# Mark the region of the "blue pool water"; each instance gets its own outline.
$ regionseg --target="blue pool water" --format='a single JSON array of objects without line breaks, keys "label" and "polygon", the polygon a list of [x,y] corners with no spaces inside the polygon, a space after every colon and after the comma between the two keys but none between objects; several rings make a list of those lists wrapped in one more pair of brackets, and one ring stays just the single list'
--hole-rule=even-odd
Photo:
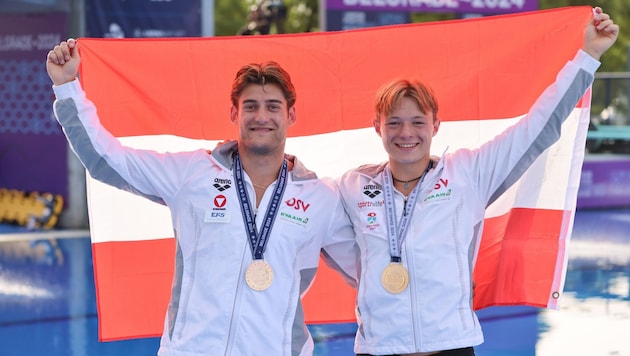
[{"label": "blue pool water", "polygon": [[[500,307],[481,310],[479,314],[486,340],[476,351],[478,356],[563,355],[630,355],[630,229],[630,209],[577,211],[565,288],[560,311],[544,310],[527,307]],[[87,237],[77,238],[22,240],[3,238],[16,231],[14,227],[0,226],[0,355],[95,355],[155,355],[160,341],[156,338],[102,343],[97,342],[97,322],[90,242]],[[316,355],[353,355],[352,348],[356,327],[353,323],[332,325],[311,325],[310,329],[316,341]]]}]

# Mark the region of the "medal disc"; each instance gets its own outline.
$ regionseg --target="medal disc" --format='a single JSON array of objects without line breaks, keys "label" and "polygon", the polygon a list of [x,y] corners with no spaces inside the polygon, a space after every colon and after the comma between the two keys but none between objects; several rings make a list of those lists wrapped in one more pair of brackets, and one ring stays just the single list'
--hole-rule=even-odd
[{"label": "medal disc", "polygon": [[385,269],[382,274],[382,278],[381,279],[383,287],[389,292],[393,294],[400,293],[405,290],[408,285],[409,281],[408,273],[405,267],[400,263],[390,263]]},{"label": "medal disc", "polygon": [[264,260],[260,259],[261,260],[254,260],[248,267],[246,271],[245,277],[247,284],[250,288],[254,290],[261,291],[267,289],[272,284],[273,278],[273,271],[270,265]]}]

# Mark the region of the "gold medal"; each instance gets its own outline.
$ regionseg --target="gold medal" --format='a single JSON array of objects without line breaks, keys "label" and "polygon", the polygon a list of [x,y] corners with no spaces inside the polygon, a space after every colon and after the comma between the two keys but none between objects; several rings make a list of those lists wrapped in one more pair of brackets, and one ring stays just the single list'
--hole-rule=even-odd
[{"label": "gold medal", "polygon": [[261,291],[267,289],[272,284],[273,278],[273,271],[270,265],[265,261],[260,259],[258,260],[254,260],[248,267],[246,271],[245,278],[247,283],[250,288],[257,291]]},{"label": "gold medal", "polygon": [[408,285],[409,281],[408,271],[406,269],[401,263],[395,263],[391,262],[385,269],[382,274],[381,282],[384,288],[389,292],[393,294],[400,293],[405,290]]}]

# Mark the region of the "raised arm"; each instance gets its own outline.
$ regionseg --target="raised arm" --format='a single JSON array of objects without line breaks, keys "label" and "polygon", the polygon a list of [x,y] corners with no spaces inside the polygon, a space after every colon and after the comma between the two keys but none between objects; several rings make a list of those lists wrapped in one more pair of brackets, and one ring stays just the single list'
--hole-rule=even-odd
[{"label": "raised arm", "polygon": [[618,37],[619,30],[619,26],[613,22],[609,15],[603,11],[600,7],[595,7],[593,10],[593,17],[586,27],[585,30],[583,50],[596,59],[599,60],[602,54],[612,46]]},{"label": "raised arm", "polygon": [[46,64],[47,72],[54,85],[60,85],[72,81],[76,78],[81,59],[80,58],[78,50],[78,41],[74,39],[69,39],[55,46],[48,54]]},{"label": "raised arm", "polygon": [[[60,43],[47,53],[46,68],[52,82],[56,99],[53,106],[55,117],[61,125],[72,149],[93,178],[111,186],[139,195],[159,203],[167,203],[176,193],[184,180],[191,159],[207,160],[207,152],[200,150],[196,153],[168,153],[160,154],[151,150],[141,150],[125,146],[102,125],[95,106],[87,97],[81,86],[80,81],[76,80],[81,60],[78,49],[78,40],[70,39]],[[175,157],[188,155],[187,159],[180,159]]]}]

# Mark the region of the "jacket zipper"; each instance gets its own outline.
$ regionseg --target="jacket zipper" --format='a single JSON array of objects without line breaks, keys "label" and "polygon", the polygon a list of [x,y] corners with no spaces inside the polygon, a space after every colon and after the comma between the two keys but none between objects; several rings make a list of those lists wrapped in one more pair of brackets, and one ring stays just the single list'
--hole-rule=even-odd
[{"label": "jacket zipper", "polygon": [[[241,263],[241,270],[237,281],[235,297],[232,308],[229,325],[229,331],[227,337],[225,351],[224,356],[232,354],[231,349],[231,341],[233,334],[234,315],[235,315],[234,311],[236,307],[236,305],[242,286],[243,281],[240,275],[243,271],[243,267],[245,262],[245,258],[247,251],[249,251],[247,244],[249,244],[249,241],[245,246],[242,256]],[[253,213],[254,224],[257,224],[257,217],[258,207],[255,207]],[[255,191],[253,195],[255,198]]]},{"label": "jacket zipper", "polygon": [[407,198],[408,200],[407,196],[404,196],[403,201],[403,216],[407,216]]},{"label": "jacket zipper", "polygon": [[[235,313],[234,312],[236,308],[236,304],[240,295],[240,291],[242,287],[242,278],[240,278],[240,272],[238,277],[236,287],[236,291],[232,307],[231,315],[229,321],[228,333],[226,343],[224,355],[230,355],[231,346],[231,340],[233,336],[234,318]],[[242,257],[241,264],[241,273],[243,268],[245,260],[245,255],[248,250],[245,246]]]}]

